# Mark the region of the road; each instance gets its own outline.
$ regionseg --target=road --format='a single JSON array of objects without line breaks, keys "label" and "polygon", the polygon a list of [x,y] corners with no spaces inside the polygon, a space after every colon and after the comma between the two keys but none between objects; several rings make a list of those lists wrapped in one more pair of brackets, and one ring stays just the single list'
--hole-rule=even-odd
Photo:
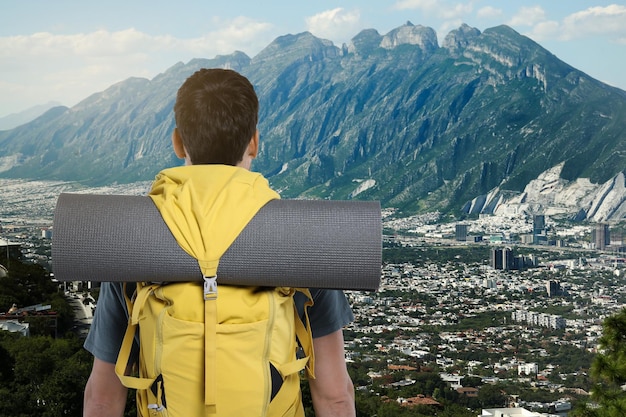
[{"label": "road", "polygon": [[83,302],[84,298],[82,294],[67,292],[66,297],[74,312],[75,321],[74,322],[74,328],[80,336],[85,337],[87,334],[93,318],[92,309],[90,305],[85,305]]}]

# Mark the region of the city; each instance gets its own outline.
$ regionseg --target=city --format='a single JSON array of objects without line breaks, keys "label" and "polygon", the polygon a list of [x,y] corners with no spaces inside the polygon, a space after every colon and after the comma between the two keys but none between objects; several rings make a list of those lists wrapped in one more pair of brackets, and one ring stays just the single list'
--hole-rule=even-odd
[{"label": "city", "polygon": [[[602,331],[602,320],[622,310],[626,302],[621,251],[621,232],[602,224],[560,224],[548,216],[504,217],[492,216],[444,222],[437,213],[398,220],[394,218],[392,210],[383,210],[384,250],[380,289],[376,293],[352,291],[346,292],[355,312],[355,322],[346,329],[346,349],[358,395],[378,398],[408,408],[417,405],[437,406],[445,395],[435,391],[423,392],[418,381],[424,373],[435,374],[451,389],[471,402],[485,385],[516,386],[515,390],[502,395],[503,405],[562,416],[578,401],[589,399],[589,368]],[[57,192],[74,189],[72,184],[11,182],[2,196],[0,244],[8,251],[19,248],[30,261],[48,267],[53,207]],[[99,193],[141,193],[147,186],[143,183],[114,189],[81,191]],[[90,299],[82,285],[64,288],[72,299]],[[37,213],[31,220],[26,213]]]}]

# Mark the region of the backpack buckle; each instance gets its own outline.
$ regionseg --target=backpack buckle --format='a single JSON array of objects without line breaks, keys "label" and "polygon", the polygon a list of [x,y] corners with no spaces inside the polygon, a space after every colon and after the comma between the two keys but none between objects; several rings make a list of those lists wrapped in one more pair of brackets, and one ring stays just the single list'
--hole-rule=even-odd
[{"label": "backpack buckle", "polygon": [[210,277],[203,276],[204,282],[204,290],[203,292],[205,301],[211,300],[215,300],[217,297],[217,275]]}]

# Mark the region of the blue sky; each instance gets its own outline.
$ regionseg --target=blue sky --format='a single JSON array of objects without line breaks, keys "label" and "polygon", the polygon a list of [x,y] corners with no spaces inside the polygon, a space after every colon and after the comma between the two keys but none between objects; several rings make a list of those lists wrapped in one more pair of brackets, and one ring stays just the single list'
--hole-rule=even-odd
[{"label": "blue sky", "polygon": [[291,1],[241,1],[179,0],[175,2],[136,0],[94,2],[75,0],[0,0],[0,117],[51,101],[71,106],[90,95],[131,76],[151,78],[180,61],[186,62],[195,57],[209,58],[239,50],[252,57],[279,35],[309,31],[319,37],[329,39],[339,46],[364,29],[373,28],[384,34],[408,21],[436,29],[440,43],[447,33],[464,23],[482,30],[505,23],[536,41],[567,63],[602,81],[626,90],[626,5],[608,1],[553,0],[529,1],[467,0],[318,1],[298,3]]}]

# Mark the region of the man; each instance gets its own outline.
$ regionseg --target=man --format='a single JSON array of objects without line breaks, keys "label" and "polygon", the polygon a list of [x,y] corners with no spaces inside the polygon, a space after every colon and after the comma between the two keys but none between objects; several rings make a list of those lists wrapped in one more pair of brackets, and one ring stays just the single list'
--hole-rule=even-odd
[{"label": "man", "polygon": [[[176,127],[172,135],[173,148],[177,156],[185,160],[185,165],[205,165],[218,164],[234,166],[249,170],[259,148],[259,134],[256,128],[258,115],[258,100],[252,86],[246,78],[231,70],[213,69],[201,69],[188,78],[178,91],[175,107]],[[312,290],[314,305],[309,311],[316,360],[314,370],[316,378],[309,381],[315,412],[318,417],[355,416],[353,385],[347,372],[344,355],[342,327],[351,321],[353,317],[342,291]],[[85,389],[84,417],[106,416],[120,416],[124,413],[127,391],[115,373],[115,364],[128,321],[128,314],[125,303],[122,283],[103,283],[93,324],[84,347],[94,355],[93,368]],[[296,297],[296,303],[301,311],[304,299]]]}]

